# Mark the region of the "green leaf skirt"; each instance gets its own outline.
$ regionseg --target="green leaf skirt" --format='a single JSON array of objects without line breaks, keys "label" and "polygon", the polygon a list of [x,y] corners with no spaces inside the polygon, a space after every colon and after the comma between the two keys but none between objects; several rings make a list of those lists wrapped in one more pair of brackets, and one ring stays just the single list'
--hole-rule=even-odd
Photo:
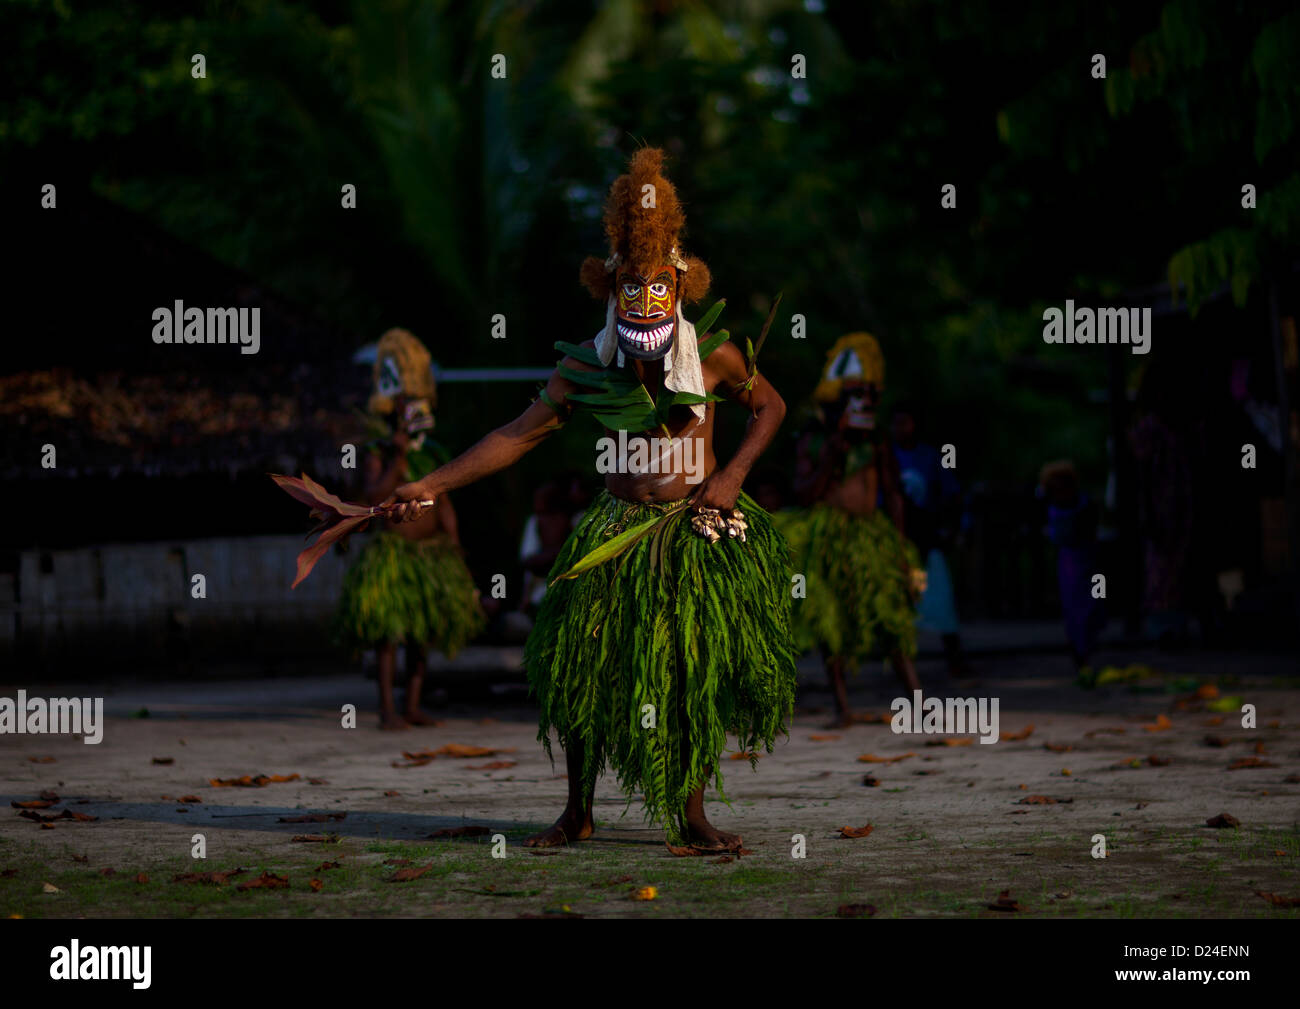
[{"label": "green leaf skirt", "polygon": [[820,650],[829,656],[842,657],[854,665],[898,649],[910,657],[917,652],[916,611],[908,580],[901,567],[904,556],[911,567],[922,567],[917,549],[900,535],[895,525],[881,509],[862,517],[822,503],[807,509],[783,511],[773,517],[776,524],[789,542],[794,572],[805,576],[805,598],[793,598],[793,625],[797,646],[801,652]]},{"label": "green leaf skirt", "polygon": [[334,623],[335,640],[354,650],[411,640],[435,647],[451,657],[484,628],[484,619],[472,577],[457,549],[443,536],[413,542],[385,529],[372,536],[345,576]]},{"label": "green leaf skirt", "polygon": [[[548,590],[525,649],[526,674],[540,706],[539,737],[549,752],[552,729],[565,749],[578,742],[583,748],[582,784],[589,796],[608,762],[616,771],[629,802],[640,792],[648,821],[662,824],[675,844],[685,840],[684,807],[690,792],[712,780],[722,793],[720,762],[730,732],[742,751],[771,750],[793,707],[795,672],[789,621],[791,575],[786,544],[765,512],[744,493],[738,503],[748,522],[747,542],[727,538],[713,545],[690,530],[687,507],[679,509],[658,532],[641,538],[621,554],[571,579],[555,581]],[[602,492],[562,548],[550,576],[554,578],[620,532],[670,510],[670,503],[631,503]]]}]

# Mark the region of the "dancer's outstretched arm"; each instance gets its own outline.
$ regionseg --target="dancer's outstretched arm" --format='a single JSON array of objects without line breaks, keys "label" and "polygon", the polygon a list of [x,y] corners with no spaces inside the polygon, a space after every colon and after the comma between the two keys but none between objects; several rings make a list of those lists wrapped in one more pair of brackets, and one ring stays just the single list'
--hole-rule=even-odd
[{"label": "dancer's outstretched arm", "polygon": [[[396,504],[391,516],[398,521],[409,521],[419,517],[439,495],[475,482],[511,466],[560,427],[568,410],[567,396],[578,389],[576,384],[560,376],[557,369],[550,377],[545,388],[545,396],[555,407],[549,406],[541,396],[515,419],[488,434],[468,450],[422,479],[398,487],[385,504]],[[576,370],[593,371],[597,369],[567,356],[560,365]],[[589,340],[584,346],[594,346]]]}]

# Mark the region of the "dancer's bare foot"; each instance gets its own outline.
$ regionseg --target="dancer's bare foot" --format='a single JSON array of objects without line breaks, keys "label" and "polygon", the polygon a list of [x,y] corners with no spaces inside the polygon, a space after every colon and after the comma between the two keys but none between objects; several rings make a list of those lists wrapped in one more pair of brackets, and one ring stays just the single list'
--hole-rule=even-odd
[{"label": "dancer's bare foot", "polygon": [[[738,835],[720,830],[712,825],[705,815],[703,798],[706,785],[702,784],[691,792],[687,799],[683,812],[690,846],[698,850],[712,852],[724,852],[740,850],[742,838]],[[705,768],[705,780],[707,781],[712,769]]]},{"label": "dancer's bare foot", "polygon": [[381,713],[380,729],[387,731],[405,730],[411,728],[405,719],[392,712],[388,713]]},{"label": "dancer's bare foot", "polygon": [[846,710],[837,714],[832,720],[824,724],[823,728],[834,730],[841,730],[850,728],[855,723],[855,719],[851,711]]},{"label": "dancer's bare foot", "polygon": [[733,852],[740,849],[742,840],[739,835],[715,828],[701,813],[697,816],[687,815],[688,836],[691,847],[708,852]]},{"label": "dancer's bare foot", "polygon": [[406,722],[413,726],[435,726],[441,724],[439,719],[421,709],[417,708],[413,710],[408,708],[405,712],[403,716]]},{"label": "dancer's bare foot", "polygon": [[584,817],[566,808],[558,820],[550,827],[526,838],[523,843],[525,847],[543,848],[571,844],[588,838],[593,834],[594,826],[589,810]]}]

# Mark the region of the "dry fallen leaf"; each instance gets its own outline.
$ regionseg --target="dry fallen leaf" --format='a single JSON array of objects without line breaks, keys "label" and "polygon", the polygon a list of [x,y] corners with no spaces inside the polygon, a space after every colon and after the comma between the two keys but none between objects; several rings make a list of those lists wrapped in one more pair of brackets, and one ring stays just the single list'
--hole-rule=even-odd
[{"label": "dry fallen leaf", "polygon": [[44,893],[57,893],[62,892],[59,888],[48,882],[44,882],[42,888]]},{"label": "dry fallen leaf", "polygon": [[1172,758],[1164,757],[1156,755],[1149,755],[1147,759],[1148,763],[1152,766],[1167,766],[1172,763]]},{"label": "dry fallen leaf", "polygon": [[1042,795],[1029,795],[1018,800],[1017,804],[1024,805],[1037,805],[1068,804],[1073,802],[1073,797],[1058,798]]},{"label": "dry fallen leaf", "polygon": [[489,757],[516,752],[514,747],[487,747],[454,743],[449,743],[434,750],[426,749],[414,752],[403,751],[403,756],[410,760],[430,760],[442,756],[448,756],[456,758],[474,758]]},{"label": "dry fallen leaf", "polygon": [[651,886],[636,889],[629,895],[629,899],[637,901],[650,901],[656,899],[657,895],[657,889]]},{"label": "dry fallen leaf", "polygon": [[974,742],[974,737],[946,737],[927,741],[925,745],[933,747],[958,747],[972,745]]},{"label": "dry fallen leaf", "polygon": [[1221,736],[1207,734],[1204,738],[1204,743],[1209,746],[1220,748],[1225,747],[1229,745],[1229,740]]},{"label": "dry fallen leaf", "polygon": [[422,867],[416,868],[406,868],[400,869],[391,877],[386,881],[391,883],[406,882],[414,880],[421,877],[432,869],[432,862]]},{"label": "dry fallen leaf", "polygon": [[517,766],[517,761],[492,761],[482,765],[466,765],[465,769],[475,771],[488,771],[508,769]]},{"label": "dry fallen leaf", "polygon": [[316,867],[314,871],[321,872],[341,868],[341,862],[337,861],[325,861]]},{"label": "dry fallen leaf", "polygon": [[309,886],[313,892],[319,892],[323,886],[323,882],[317,878],[311,878],[309,881]]},{"label": "dry fallen leaf", "polygon": [[866,837],[875,829],[871,823],[864,826],[857,828],[846,826],[839,828],[839,837],[847,839]]},{"label": "dry fallen leaf", "polygon": [[288,878],[275,875],[268,871],[264,871],[260,876],[255,879],[238,884],[236,890],[243,891],[260,888],[271,889],[282,889],[289,888],[289,882]]},{"label": "dry fallen leaf", "polygon": [[291,838],[291,842],[308,843],[337,843],[340,839],[338,835],[330,834],[319,834],[317,835],[295,835]]},{"label": "dry fallen leaf", "polygon": [[834,741],[838,740],[842,737],[837,734],[810,734],[809,739],[810,741],[819,742]]},{"label": "dry fallen leaf", "polygon": [[177,801],[185,804],[201,804],[203,800],[199,797],[194,795],[186,795],[188,796],[183,796]]},{"label": "dry fallen leaf", "polygon": [[749,760],[758,759],[762,754],[758,752],[744,751],[740,751],[729,754],[729,759],[734,760]]},{"label": "dry fallen leaf", "polygon": [[[232,877],[242,874],[246,871],[241,868],[227,871],[212,871],[185,873],[177,875],[173,878],[173,882],[200,883],[222,886]],[[103,870],[109,874],[113,870]]]},{"label": "dry fallen leaf", "polygon": [[1274,763],[1263,760],[1257,757],[1248,757],[1235,760],[1227,769],[1231,771],[1235,770],[1255,768],[1272,768],[1278,766]]},{"label": "dry fallen leaf", "polygon": [[870,917],[876,915],[877,909],[874,905],[868,904],[845,904],[837,906],[836,917],[843,918],[853,918]]},{"label": "dry fallen leaf", "polygon": [[1256,890],[1255,894],[1263,898],[1275,906],[1282,907],[1300,907],[1300,897],[1288,897],[1264,891]]},{"label": "dry fallen leaf", "polygon": [[892,757],[883,757],[870,754],[865,754],[861,755],[856,759],[860,762],[875,763],[894,763],[916,756],[912,751],[904,754]]},{"label": "dry fallen leaf", "polygon": [[209,784],[214,787],[263,787],[269,783],[279,783],[288,782],[300,779],[300,775],[295,773],[290,775],[245,775],[238,778],[220,779],[209,779]]},{"label": "dry fallen leaf", "polygon": [[1103,727],[1085,732],[1085,738],[1091,738],[1099,734],[1126,734],[1126,728]]},{"label": "dry fallen leaf", "polygon": [[629,882],[633,879],[629,874],[617,877],[611,878],[602,882],[597,882],[592,885],[599,887],[614,886]]},{"label": "dry fallen leaf", "polygon": [[135,880],[138,884],[145,884],[150,881],[148,875],[145,873],[141,872],[136,875]]},{"label": "dry fallen leaf", "polygon": [[1240,826],[1239,820],[1230,814],[1222,813],[1206,821],[1207,825],[1214,828],[1235,828]]},{"label": "dry fallen leaf", "polygon": [[30,762],[42,764],[49,764],[57,762],[57,758],[50,756],[46,756],[40,757],[30,756],[27,758]]},{"label": "dry fallen leaf", "polygon": [[1155,722],[1150,724],[1144,724],[1141,726],[1144,731],[1151,732],[1156,732],[1165,731],[1172,727],[1172,723],[1165,714],[1158,714]]},{"label": "dry fallen leaf", "polygon": [[56,800],[36,799],[38,800],[16,801],[11,801],[11,807],[21,809],[44,809],[54,805]]},{"label": "dry fallen leaf", "polygon": [[863,785],[867,787],[878,787],[880,783],[879,779],[869,774],[864,776]]},{"label": "dry fallen leaf", "polygon": [[1009,741],[1016,741],[1028,738],[1034,732],[1034,724],[1028,724],[1021,731],[1013,733],[1006,732],[1000,733],[1000,741],[1004,742]]},{"label": "dry fallen leaf", "polygon": [[1062,768],[1060,772],[1062,776],[1072,776],[1072,772],[1070,768]]},{"label": "dry fallen leaf", "polygon": [[387,790],[382,794],[386,797],[399,797],[401,793],[396,790]]},{"label": "dry fallen leaf", "polygon": [[40,823],[43,828],[52,829],[53,821],[70,820],[85,822],[95,822],[99,817],[74,812],[65,808],[57,814],[44,814],[28,809],[20,809],[18,815],[23,818]]},{"label": "dry fallen leaf", "polygon": [[1044,743],[1044,748],[1052,752],[1059,753],[1068,752],[1073,750],[1073,746],[1069,744],[1060,744]]},{"label": "dry fallen leaf", "polygon": [[1009,890],[1002,890],[996,900],[986,906],[992,910],[1006,912],[1024,912],[1026,909],[1011,898]]}]

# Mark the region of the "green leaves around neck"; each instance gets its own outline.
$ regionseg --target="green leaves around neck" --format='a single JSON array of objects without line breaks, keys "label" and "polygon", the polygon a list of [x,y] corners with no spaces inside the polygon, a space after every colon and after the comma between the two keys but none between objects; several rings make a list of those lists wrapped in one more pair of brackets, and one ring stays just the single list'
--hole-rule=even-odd
[{"label": "green leaves around neck", "polygon": [[[661,389],[657,398],[651,396],[644,384],[631,369],[609,368],[603,365],[594,348],[559,341],[554,344],[555,349],[573,360],[598,370],[586,371],[559,364],[556,373],[591,392],[570,393],[566,399],[582,405],[608,430],[624,430],[635,433],[659,428],[665,436],[671,436],[666,423],[674,406],[706,404],[724,398],[710,393],[700,394]],[[699,358],[705,358],[729,339],[729,333],[724,330],[699,343]],[[726,301],[718,300],[696,325],[697,331],[707,329],[722,311]]]}]

